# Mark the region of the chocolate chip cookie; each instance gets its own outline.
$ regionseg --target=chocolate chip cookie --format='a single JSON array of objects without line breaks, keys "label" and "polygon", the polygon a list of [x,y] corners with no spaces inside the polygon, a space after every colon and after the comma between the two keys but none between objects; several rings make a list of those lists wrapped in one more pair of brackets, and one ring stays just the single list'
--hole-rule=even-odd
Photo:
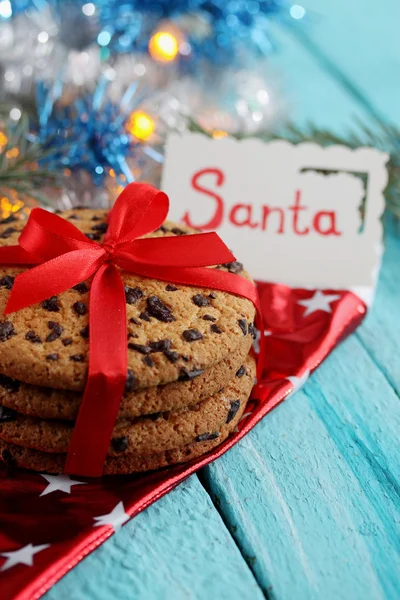
[{"label": "chocolate chip cookie", "polygon": [[[151,471],[156,469],[190,461],[208,452],[223,442],[236,427],[242,416],[246,406],[244,402],[231,420],[218,431],[210,432],[186,445],[156,454],[138,456],[122,453],[118,456],[106,458],[103,474],[108,475],[127,474],[137,472]],[[10,467],[16,466],[40,472],[57,473],[63,473],[66,455],[62,454],[48,453],[8,443],[0,439],[0,459]]]},{"label": "chocolate chip cookie", "polygon": [[[247,402],[253,385],[255,373],[255,359],[249,355],[243,366],[244,372],[239,376],[235,375],[231,381],[217,393],[186,409],[154,414],[134,419],[120,419],[115,425],[107,456],[115,457],[123,453],[139,456],[157,454],[189,444],[194,441],[205,441],[232,421],[243,404]],[[0,406],[0,440],[49,453],[67,453],[74,424],[61,421],[48,421],[22,415],[6,407]]]},{"label": "chocolate chip cookie", "polygon": [[[142,277],[121,271],[125,287],[127,314],[127,340],[128,362],[127,385],[139,389],[177,381],[189,382],[236,351],[246,338],[251,339],[254,334],[253,322],[256,311],[250,301],[225,292],[174,284]],[[78,284],[68,291],[10,315],[0,317],[0,373],[32,385],[79,391],[84,388],[87,375],[88,359],[88,316],[90,280]],[[90,239],[101,242],[107,227],[105,210],[75,209],[60,215],[72,222]],[[2,315],[16,275],[24,269],[2,267],[0,271],[0,315]],[[0,246],[16,244],[23,225],[21,221],[0,225]],[[195,231],[167,221],[163,226],[148,237],[182,235],[189,235]],[[249,279],[240,262],[216,266]]]},{"label": "chocolate chip cookie", "polygon": [[[212,395],[229,382],[236,373],[239,378],[242,372],[241,368],[250,350],[251,339],[247,335],[237,349],[228,357],[207,369],[196,377],[163,385],[136,390],[134,380],[128,380],[125,393],[122,399],[118,417],[136,417],[144,415],[181,409]],[[76,418],[80,405],[82,397],[81,393],[29,385],[0,374],[0,404],[25,415],[47,419],[72,420]]]}]

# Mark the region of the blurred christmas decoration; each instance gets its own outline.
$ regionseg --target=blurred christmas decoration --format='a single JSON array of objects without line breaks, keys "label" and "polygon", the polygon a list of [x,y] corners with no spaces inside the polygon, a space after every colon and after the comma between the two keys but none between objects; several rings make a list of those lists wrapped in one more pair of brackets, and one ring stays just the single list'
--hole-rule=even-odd
[{"label": "blurred christmas decoration", "polygon": [[[241,64],[249,53],[261,57],[270,53],[272,46],[270,31],[270,21],[285,10],[294,18],[299,18],[298,11],[293,13],[293,7],[280,0],[120,0],[98,0],[89,3],[83,0],[0,0],[0,18],[9,21],[20,21],[23,28],[23,18],[27,17],[32,22],[42,20],[44,15],[51,20],[51,30],[57,28],[60,41],[68,48],[82,50],[94,42],[103,50],[103,56],[108,57],[110,53],[116,54],[149,53],[157,60],[167,62],[176,59],[183,70],[195,69],[203,61],[219,65],[230,65],[234,62]],[[39,34],[42,42],[47,42],[52,35],[46,27]]]},{"label": "blurred christmas decoration", "polygon": [[[287,0],[97,0],[0,0],[0,101],[11,103],[14,109],[29,114],[29,123],[24,119],[24,134],[20,132],[16,148],[23,143],[36,149],[39,155],[22,167],[25,177],[31,177],[32,191],[40,192],[33,184],[36,172],[48,173],[51,181],[61,182],[60,190],[48,189],[47,198],[55,208],[68,208],[74,204],[109,205],[118,193],[120,186],[135,179],[158,183],[160,178],[163,144],[169,130],[184,131],[190,118],[196,119],[204,128],[213,130],[220,137],[229,133],[252,135],[275,125],[285,112],[285,104],[279,94],[279,85],[267,62],[273,46],[270,26],[273,19],[299,20],[301,13]],[[18,159],[8,154],[7,169]],[[7,137],[7,133],[0,126],[0,133]],[[0,136],[0,150],[5,139]]]},{"label": "blurred christmas decoration", "polygon": [[0,218],[8,218],[14,214],[20,216],[28,214],[30,208],[38,203],[49,204],[49,199],[46,193],[46,189],[57,189],[61,184],[61,172],[52,172],[40,167],[40,163],[46,156],[48,152],[41,144],[30,140],[29,120],[26,114],[22,113],[18,108],[6,105],[0,103]]}]

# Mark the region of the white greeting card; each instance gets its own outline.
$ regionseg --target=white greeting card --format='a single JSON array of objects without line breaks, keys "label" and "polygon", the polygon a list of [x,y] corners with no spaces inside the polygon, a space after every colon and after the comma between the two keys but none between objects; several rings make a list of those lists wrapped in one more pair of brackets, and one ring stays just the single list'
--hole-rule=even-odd
[{"label": "white greeting card", "polygon": [[387,182],[387,155],[372,148],[349,149],[338,145],[326,148],[310,143],[295,145],[283,140],[265,143],[257,139],[237,140],[230,138],[215,140],[197,133],[171,134],[167,144],[162,188],[169,196],[171,204],[170,218],[206,231],[215,229],[256,280],[276,282],[305,287],[368,290],[373,288],[380,262],[382,230],[380,218],[384,208],[383,191]]}]

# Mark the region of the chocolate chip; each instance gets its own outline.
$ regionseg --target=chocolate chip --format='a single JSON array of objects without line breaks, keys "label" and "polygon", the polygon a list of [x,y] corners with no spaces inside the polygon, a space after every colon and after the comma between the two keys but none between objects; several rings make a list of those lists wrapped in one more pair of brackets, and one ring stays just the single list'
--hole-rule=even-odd
[{"label": "chocolate chip", "polygon": [[87,307],[85,303],[81,302],[77,301],[79,302],[75,302],[72,307],[74,311],[78,316],[82,316],[86,314],[87,312]]},{"label": "chocolate chip", "polygon": [[255,340],[257,336],[256,337],[257,332],[255,327],[253,323],[252,325],[251,322],[248,327],[248,333],[252,335]]},{"label": "chocolate chip", "polygon": [[84,362],[85,358],[83,354],[75,354],[77,355],[71,355],[69,359],[75,362]]},{"label": "chocolate chip", "polygon": [[67,219],[72,220],[80,220],[80,219],[77,215],[73,214],[67,217],[69,218]]},{"label": "chocolate chip", "polygon": [[4,406],[0,406],[0,422],[3,422],[1,423],[12,421],[16,419],[17,415],[16,411],[15,411]]},{"label": "chocolate chip", "polygon": [[163,354],[171,363],[175,363],[177,362],[179,358],[179,354],[177,352],[169,350],[164,350]]},{"label": "chocolate chip", "polygon": [[79,283],[71,288],[82,294],[88,292],[88,288],[85,282],[81,282],[83,283]]},{"label": "chocolate chip", "polygon": [[0,287],[3,287],[9,290],[11,290],[12,289],[15,278],[16,277],[9,276],[7,275],[0,279]]},{"label": "chocolate chip", "polygon": [[95,241],[97,241],[101,239],[101,235],[97,233],[85,233],[84,235],[89,239]]},{"label": "chocolate chip", "polygon": [[62,341],[62,342],[64,346],[68,346],[72,344],[72,338],[64,338]]},{"label": "chocolate chip", "polygon": [[58,312],[60,311],[60,307],[58,302],[58,298],[57,296],[53,296],[48,299],[44,300],[41,304],[42,308],[50,312]]},{"label": "chocolate chip", "polygon": [[148,354],[152,351],[151,350],[150,346],[146,345],[139,344],[135,343],[129,343],[128,346],[129,349],[134,350],[142,354]]},{"label": "chocolate chip", "polygon": [[124,287],[125,291],[126,303],[130,304],[131,305],[135,304],[139,299],[143,297],[143,293],[141,289],[137,287],[134,288],[127,286]]},{"label": "chocolate chip", "polygon": [[41,338],[37,335],[36,335],[34,331],[31,330],[27,332],[24,338],[32,343],[42,343],[42,342]]},{"label": "chocolate chip", "polygon": [[243,264],[237,261],[233,261],[235,262],[228,263],[224,263],[222,266],[226,268],[230,272],[236,274],[241,273],[239,272],[243,271]]},{"label": "chocolate chip", "polygon": [[139,318],[145,321],[149,322],[151,320],[148,312],[146,311],[144,311],[140,313]]},{"label": "chocolate chip", "polygon": [[162,413],[160,412],[156,412],[158,413],[154,413],[147,415],[147,418],[153,421],[157,421],[161,416]]},{"label": "chocolate chip", "polygon": [[222,333],[222,329],[217,325],[216,324],[212,324],[210,327],[210,329],[213,333],[220,334]]},{"label": "chocolate chip", "polygon": [[46,337],[46,342],[51,342],[55,340],[60,337],[63,331],[63,327],[58,323],[53,321],[48,321],[48,327],[53,331]]},{"label": "chocolate chip", "polygon": [[204,373],[204,369],[194,369],[190,371],[186,368],[182,368],[180,371],[180,375],[178,379],[180,381],[189,381],[203,374]]},{"label": "chocolate chip", "polygon": [[243,364],[238,370],[236,373],[236,377],[240,378],[245,375],[247,374],[246,368]]},{"label": "chocolate chip", "polygon": [[85,327],[81,329],[79,333],[82,338],[87,339],[89,338],[89,325],[86,325]]},{"label": "chocolate chip", "polygon": [[208,432],[197,436],[195,439],[196,442],[210,441],[218,438],[219,436],[219,432],[215,432],[211,433]]},{"label": "chocolate chip", "polygon": [[210,315],[207,314],[202,316],[203,320],[210,321],[216,321],[216,318]]},{"label": "chocolate chip", "polygon": [[185,362],[189,362],[189,360],[190,360],[188,356],[182,355],[181,354],[181,359],[185,361]]},{"label": "chocolate chip", "polygon": [[127,377],[125,387],[125,393],[133,392],[136,387],[136,379],[132,370],[129,369],[127,373]]},{"label": "chocolate chip", "polygon": [[130,333],[129,331],[128,335],[128,339],[134,338],[138,338],[138,335],[135,333]]},{"label": "chocolate chip", "polygon": [[17,221],[17,217],[16,219],[15,215],[11,214],[11,215],[1,220],[0,219],[0,224],[8,224]]},{"label": "chocolate chip", "polygon": [[183,331],[182,336],[186,341],[191,342],[199,340],[203,338],[203,334],[199,331],[196,329],[188,329]]},{"label": "chocolate chip", "polygon": [[161,226],[155,231],[160,231],[164,233],[166,233],[170,230],[169,229],[162,225],[163,226]]},{"label": "chocolate chip", "polygon": [[53,321],[48,321],[48,328],[56,332],[57,332],[60,336],[63,331],[63,328],[60,323]]},{"label": "chocolate chip", "polygon": [[9,467],[13,467],[17,466],[17,462],[16,461],[12,455],[9,449],[4,449],[1,454],[1,458],[8,468]]},{"label": "chocolate chip", "polygon": [[147,300],[147,310],[149,314],[160,321],[165,322],[171,322],[176,320],[172,313],[170,308],[163,303],[157,296],[150,296]]},{"label": "chocolate chip", "polygon": [[5,322],[0,323],[0,341],[3,342],[9,339],[11,336],[16,335],[12,322],[7,321]]},{"label": "chocolate chip", "polygon": [[135,318],[131,318],[129,319],[130,323],[132,323],[136,325],[140,325],[139,320],[138,322]]},{"label": "chocolate chip", "polygon": [[142,360],[142,362],[146,365],[150,367],[153,367],[155,364],[151,357],[149,356],[145,356]]},{"label": "chocolate chip", "polygon": [[9,238],[14,232],[19,231],[12,227],[8,227],[10,228],[6,228],[0,235],[0,238],[5,239]]},{"label": "chocolate chip", "polygon": [[234,400],[230,402],[230,408],[227,415],[226,424],[230,423],[233,420],[237,413],[240,407],[240,400]]},{"label": "chocolate chip", "polygon": [[112,444],[113,449],[118,452],[122,452],[126,450],[127,449],[129,444],[128,441],[128,437],[126,436],[125,436],[117,438],[113,438],[111,442]]},{"label": "chocolate chip", "polygon": [[56,361],[59,359],[59,355],[57,353],[53,353],[46,355],[46,357],[47,360]]},{"label": "chocolate chip", "polygon": [[163,339],[165,340],[154,341],[149,343],[150,349],[151,347],[151,352],[162,352],[169,351],[172,344],[171,340],[167,339]]},{"label": "chocolate chip", "polygon": [[60,335],[54,331],[53,331],[47,336],[46,341],[47,342],[53,342],[60,337]]},{"label": "chocolate chip", "polygon": [[212,299],[216,299],[217,298],[217,294],[213,292],[214,293],[211,293],[207,296]]},{"label": "chocolate chip", "polygon": [[168,284],[166,287],[166,291],[176,291],[179,289],[174,285],[172,284]]},{"label": "chocolate chip", "polygon": [[108,226],[109,225],[105,222],[103,222],[96,225],[95,225],[91,228],[93,231],[97,231],[103,234],[107,232]]},{"label": "chocolate chip", "polygon": [[201,307],[209,306],[210,305],[210,301],[204,296],[201,294],[197,294],[192,297],[192,301],[196,306]]},{"label": "chocolate chip", "polygon": [[4,375],[0,375],[0,386],[2,386],[7,392],[11,393],[16,392],[19,390],[20,386],[20,382]]},{"label": "chocolate chip", "polygon": [[90,219],[93,221],[97,221],[101,220],[101,217],[100,217],[96,215],[95,215]]},{"label": "chocolate chip", "polygon": [[243,319],[239,319],[238,322],[238,324],[241,329],[243,333],[243,335],[247,335],[247,321]]},{"label": "chocolate chip", "polygon": [[176,235],[185,235],[188,233],[177,227],[175,227],[171,229],[171,232],[175,234]]}]

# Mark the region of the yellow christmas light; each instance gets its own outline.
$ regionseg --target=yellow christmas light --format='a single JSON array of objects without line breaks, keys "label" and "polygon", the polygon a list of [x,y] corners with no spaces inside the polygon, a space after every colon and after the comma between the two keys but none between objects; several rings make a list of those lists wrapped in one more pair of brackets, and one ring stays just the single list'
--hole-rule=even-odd
[{"label": "yellow christmas light", "polygon": [[149,52],[153,59],[162,62],[169,62],[174,60],[178,53],[179,49],[179,44],[177,38],[171,33],[167,31],[159,31],[152,36],[149,42]]},{"label": "yellow christmas light", "polygon": [[6,153],[6,157],[9,158],[17,158],[19,155],[19,149],[16,147],[9,149]]},{"label": "yellow christmas light", "polygon": [[212,132],[212,135],[214,139],[220,139],[228,136],[228,134],[226,131],[217,129]]},{"label": "yellow christmas light", "polygon": [[16,213],[24,207],[24,203],[20,200],[16,200],[15,203],[11,203],[7,197],[3,197],[1,198],[0,199],[0,211],[2,218],[6,218],[10,216],[12,213]]},{"label": "yellow christmas light", "polygon": [[127,126],[128,131],[135,137],[140,140],[144,141],[149,139],[153,133],[155,129],[155,123],[151,116],[145,112],[140,110],[137,110],[132,113],[129,119]]},{"label": "yellow christmas light", "polygon": [[0,154],[2,150],[7,144],[8,140],[8,139],[6,135],[2,132],[0,130]]}]

